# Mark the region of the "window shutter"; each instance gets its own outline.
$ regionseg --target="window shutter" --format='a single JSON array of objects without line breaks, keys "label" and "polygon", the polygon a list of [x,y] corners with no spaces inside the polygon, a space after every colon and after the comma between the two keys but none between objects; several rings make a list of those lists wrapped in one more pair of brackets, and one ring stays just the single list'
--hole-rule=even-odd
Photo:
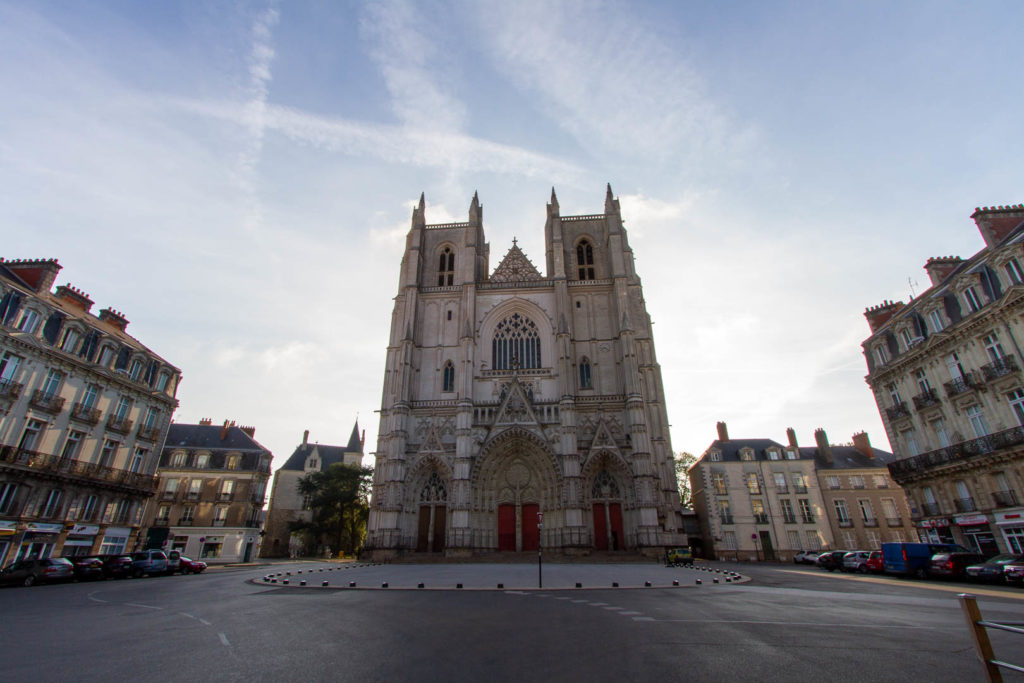
[{"label": "window shutter", "polygon": [[21,296],[18,292],[12,291],[8,291],[0,302],[0,321],[4,324],[13,324],[21,301]]},{"label": "window shutter", "polygon": [[953,324],[955,324],[961,321],[963,316],[962,315],[959,302],[953,294],[946,294],[943,298],[944,307],[947,315]]},{"label": "window shutter", "polygon": [[114,365],[114,370],[126,370],[131,353],[129,348],[123,347],[119,352]]},{"label": "window shutter", "polygon": [[55,311],[50,315],[45,324],[43,330],[43,337],[49,344],[54,345],[61,329],[64,315]]}]

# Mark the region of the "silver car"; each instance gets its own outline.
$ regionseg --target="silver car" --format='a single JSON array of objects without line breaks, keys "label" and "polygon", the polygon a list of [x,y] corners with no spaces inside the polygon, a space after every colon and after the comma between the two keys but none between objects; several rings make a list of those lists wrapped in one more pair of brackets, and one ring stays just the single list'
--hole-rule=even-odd
[{"label": "silver car", "polygon": [[842,569],[845,572],[854,572],[867,573],[868,569],[867,563],[872,551],[862,551],[852,551],[843,556]]}]

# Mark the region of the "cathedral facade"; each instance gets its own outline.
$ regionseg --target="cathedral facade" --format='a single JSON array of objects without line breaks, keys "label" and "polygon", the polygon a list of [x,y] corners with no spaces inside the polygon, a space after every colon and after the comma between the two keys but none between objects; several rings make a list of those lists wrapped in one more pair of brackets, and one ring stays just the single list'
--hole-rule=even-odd
[{"label": "cathedral facade", "polygon": [[499,552],[549,551],[584,555],[596,551],[629,551],[660,555],[665,547],[685,544],[660,368],[656,360],[651,325],[618,204],[609,186],[603,214],[561,216],[554,190],[548,205],[545,232],[546,275],[541,274],[514,241],[498,266],[491,272],[479,200],[474,194],[466,223],[426,224],[424,198],[414,210],[401,264],[386,363],[366,551],[377,560],[421,551],[457,556]]}]

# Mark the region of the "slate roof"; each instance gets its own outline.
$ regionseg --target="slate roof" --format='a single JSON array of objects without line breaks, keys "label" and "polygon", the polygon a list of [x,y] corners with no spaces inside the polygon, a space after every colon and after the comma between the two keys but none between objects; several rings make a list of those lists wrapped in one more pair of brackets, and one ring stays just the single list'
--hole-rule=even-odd
[{"label": "slate roof", "polygon": [[305,467],[305,461],[314,448],[317,449],[322,464],[320,470],[324,470],[336,463],[343,462],[345,453],[356,453],[363,456],[363,448],[359,434],[358,422],[356,421],[347,446],[343,447],[323,444],[309,443],[300,444],[280,469],[302,471]]},{"label": "slate roof", "polygon": [[223,425],[178,424],[173,422],[169,427],[164,450],[182,448],[198,450],[264,451],[269,452],[269,450],[236,426],[229,426],[224,439],[220,439]]},{"label": "slate roof", "polygon": [[833,462],[829,463],[821,456],[817,447],[800,448],[801,458],[812,457],[816,460],[816,469],[834,469],[885,468],[890,462],[895,462],[896,458],[893,454],[873,447],[874,459],[868,457],[852,446],[844,446],[830,445],[833,458]]},{"label": "slate roof", "polygon": [[[714,440],[701,458],[703,460],[711,450],[718,450],[721,454],[720,462],[740,462],[739,451],[744,448],[753,448],[755,460],[768,460],[766,451],[770,448],[778,448],[780,452],[785,450],[786,446],[771,439],[761,438],[757,439],[729,439],[728,441]],[[803,454],[803,449],[799,449],[800,459],[806,459],[813,456]]]}]

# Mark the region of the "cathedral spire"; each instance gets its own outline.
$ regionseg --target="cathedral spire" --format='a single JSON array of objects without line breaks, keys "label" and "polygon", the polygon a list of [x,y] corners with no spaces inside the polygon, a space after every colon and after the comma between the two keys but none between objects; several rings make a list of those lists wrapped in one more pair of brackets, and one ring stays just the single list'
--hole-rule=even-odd
[{"label": "cathedral spire", "polygon": [[421,194],[418,205],[413,209],[412,220],[412,226],[413,228],[425,226],[425,193],[421,192]]},{"label": "cathedral spire", "polygon": [[555,190],[554,186],[552,186],[551,194],[551,198],[549,204],[550,209],[550,213],[557,215],[560,209]]},{"label": "cathedral spire", "polygon": [[475,190],[469,209],[469,222],[473,224],[479,224],[482,213],[482,208],[479,204],[478,194]]},{"label": "cathedral spire", "polygon": [[614,197],[610,183],[608,183],[607,187],[605,203],[605,214],[615,214],[619,213],[619,202]]}]

